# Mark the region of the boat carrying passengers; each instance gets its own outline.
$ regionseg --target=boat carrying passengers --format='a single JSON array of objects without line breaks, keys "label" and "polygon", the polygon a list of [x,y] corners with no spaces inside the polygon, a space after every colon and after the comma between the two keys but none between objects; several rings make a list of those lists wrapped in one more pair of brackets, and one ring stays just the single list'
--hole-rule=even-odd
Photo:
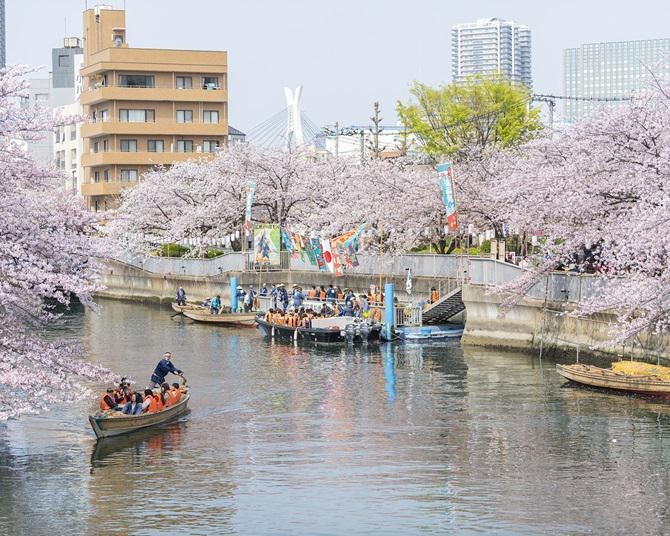
[{"label": "boat carrying passengers", "polygon": [[107,388],[105,393],[101,395],[99,402],[101,412],[119,412],[129,415],[138,415],[144,413],[154,413],[179,402],[183,392],[181,386],[175,382],[171,386],[165,381],[165,377],[169,372],[181,376],[182,372],[171,363],[171,352],[166,352],[163,358],[157,365],[150,379],[152,388],[147,388],[142,392],[133,390],[129,381],[124,377],[117,386]]}]

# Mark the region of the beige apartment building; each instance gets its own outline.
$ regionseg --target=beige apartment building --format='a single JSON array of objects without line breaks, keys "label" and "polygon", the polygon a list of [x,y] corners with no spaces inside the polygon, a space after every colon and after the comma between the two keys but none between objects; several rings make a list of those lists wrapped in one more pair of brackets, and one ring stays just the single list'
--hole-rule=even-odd
[{"label": "beige apartment building", "polygon": [[80,101],[88,121],[81,126],[83,181],[81,191],[90,209],[94,211],[114,208],[122,189],[135,184],[145,172],[153,167],[191,159],[211,157],[216,149],[228,143],[227,52],[129,48],[126,41],[125,10],[113,10],[107,6],[97,6],[84,12],[84,56],[81,72],[83,84]]}]

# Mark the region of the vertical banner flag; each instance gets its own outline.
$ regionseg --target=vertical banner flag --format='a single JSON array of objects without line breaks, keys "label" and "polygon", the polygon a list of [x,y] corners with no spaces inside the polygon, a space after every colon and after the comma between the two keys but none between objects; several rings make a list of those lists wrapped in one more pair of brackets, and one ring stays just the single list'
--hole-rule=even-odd
[{"label": "vertical banner flag", "polygon": [[339,253],[338,243],[334,241],[331,241],[331,250],[333,266],[336,277],[343,276],[343,262],[341,257]]},{"label": "vertical banner flag", "polygon": [[449,231],[455,231],[458,227],[458,223],[456,205],[454,193],[453,174],[453,168],[451,163],[443,163],[436,166],[441,188],[443,201],[447,217],[447,223]]},{"label": "vertical banner flag", "polygon": [[258,224],[253,227],[254,231],[254,242],[255,262],[261,264],[276,266],[280,266],[280,245],[281,241],[279,225],[273,224]]},{"label": "vertical banner flag", "polygon": [[311,241],[307,238],[305,241],[305,250],[309,261],[311,265],[315,266],[319,266],[315,255],[314,252]]},{"label": "vertical banner flag", "polygon": [[245,221],[244,228],[250,231],[252,230],[251,213],[254,195],[256,188],[256,183],[250,181],[247,186],[246,191],[247,195],[246,200]]},{"label": "vertical banner flag", "polygon": [[328,271],[334,272],[333,256],[331,251],[330,240],[324,238],[321,243],[323,255]]},{"label": "vertical banner flag", "polygon": [[295,246],[291,234],[285,231],[281,231],[282,239],[285,248],[289,253],[291,256],[294,252]]},{"label": "vertical banner flag", "polygon": [[326,271],[326,264],[323,255],[321,247],[321,242],[319,238],[311,238],[311,242],[314,255],[316,259],[319,270]]}]

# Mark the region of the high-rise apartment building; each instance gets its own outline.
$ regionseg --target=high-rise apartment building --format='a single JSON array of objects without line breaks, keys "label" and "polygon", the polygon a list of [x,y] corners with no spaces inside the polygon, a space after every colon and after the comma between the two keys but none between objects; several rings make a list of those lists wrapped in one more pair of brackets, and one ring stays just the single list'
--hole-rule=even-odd
[{"label": "high-rise apartment building", "polygon": [[82,125],[83,153],[81,162],[84,176],[81,191],[91,211],[114,207],[122,187],[134,185],[144,172],[156,165],[166,165],[200,156],[207,157],[226,144],[228,135],[227,82],[227,52],[129,48],[126,41],[125,11],[112,9],[107,6],[97,6],[84,12],[84,57],[81,72],[83,85],[80,101],[90,121]]},{"label": "high-rise apartment building", "polygon": [[512,21],[507,21],[496,18],[490,18],[456,25],[452,28],[452,82],[461,82],[471,75],[502,75],[515,82],[519,82],[532,87],[531,62],[531,33],[529,28]]},{"label": "high-rise apartment building", "polygon": [[[670,76],[670,39],[658,39],[654,40],[630,41],[584,44],[577,48],[564,49],[564,95],[571,97],[604,99],[613,98],[628,98],[636,91],[643,90],[651,78],[651,72],[661,80],[668,80]],[[622,102],[611,101],[566,100],[565,105],[565,120],[575,121],[602,106],[622,105]]]}]

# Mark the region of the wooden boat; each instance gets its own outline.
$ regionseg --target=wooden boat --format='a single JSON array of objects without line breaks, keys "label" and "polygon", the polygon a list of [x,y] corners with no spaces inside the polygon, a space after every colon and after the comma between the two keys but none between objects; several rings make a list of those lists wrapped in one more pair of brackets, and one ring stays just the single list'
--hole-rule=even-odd
[{"label": "wooden boat", "polygon": [[126,434],[98,439],[91,456],[91,464],[95,466],[109,456],[129,448],[137,448],[138,445],[149,442],[155,438],[166,436],[168,437],[178,435],[184,424],[183,422],[173,421],[162,425],[158,425],[137,430]]},{"label": "wooden boat", "polygon": [[255,313],[229,313],[211,314],[209,310],[201,307],[194,309],[185,309],[181,312],[184,316],[198,322],[222,325],[248,327],[252,327],[255,321],[256,315]]},{"label": "wooden boat", "polygon": [[110,411],[98,413],[89,417],[89,421],[98,439],[130,433],[145,428],[167,422],[178,417],[186,412],[188,401],[190,397],[188,390],[186,390],[177,404],[170,406],[156,413],[149,413],[138,415],[125,415],[118,411]]},{"label": "wooden boat", "polygon": [[357,343],[374,340],[378,340],[381,329],[380,325],[371,325],[367,323],[355,323],[353,317],[339,317],[314,320],[312,328],[293,327],[271,323],[264,320],[263,315],[256,316],[256,322],[264,336],[283,340],[322,343],[343,343],[348,342]]},{"label": "wooden boat", "polygon": [[556,364],[557,372],[568,380],[589,386],[657,396],[670,396],[670,382],[657,375],[630,375],[612,370],[584,364],[562,365]]},{"label": "wooden boat", "polygon": [[182,313],[186,310],[198,310],[200,309],[204,311],[207,310],[201,306],[193,304],[179,305],[175,302],[172,302],[171,305],[173,310],[178,313]]}]

